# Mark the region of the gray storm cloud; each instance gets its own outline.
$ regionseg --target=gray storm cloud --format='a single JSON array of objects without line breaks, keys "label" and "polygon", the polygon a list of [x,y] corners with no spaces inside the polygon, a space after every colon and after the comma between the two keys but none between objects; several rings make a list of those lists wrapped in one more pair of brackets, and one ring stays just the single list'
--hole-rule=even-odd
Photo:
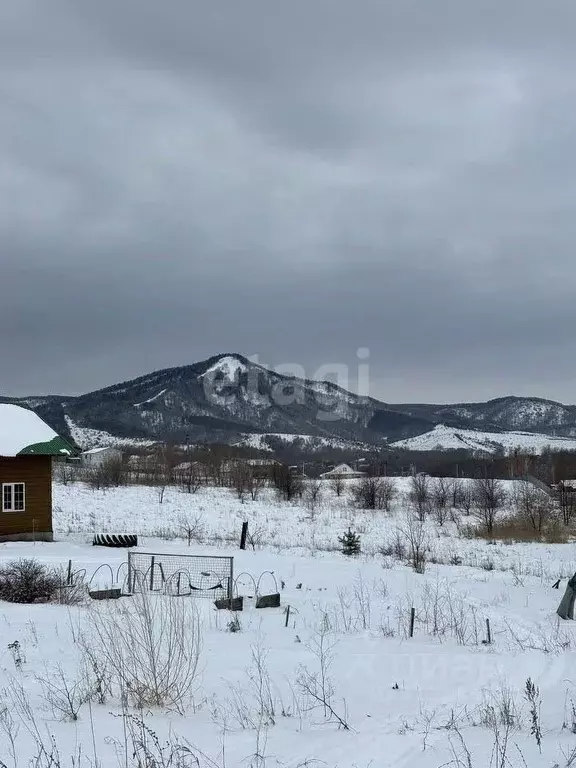
[{"label": "gray storm cloud", "polygon": [[388,401],[481,399],[510,393],[539,395],[574,402],[575,347],[572,328],[575,288],[576,111],[573,37],[576,9],[571,3],[533,1],[477,4],[334,0],[224,3],[89,0],[5,0],[0,11],[0,127],[1,393],[82,392],[164,366],[185,364],[220,351],[240,351],[273,365],[293,362],[312,374],[326,363],[357,365],[356,349],[370,348],[371,393]]}]

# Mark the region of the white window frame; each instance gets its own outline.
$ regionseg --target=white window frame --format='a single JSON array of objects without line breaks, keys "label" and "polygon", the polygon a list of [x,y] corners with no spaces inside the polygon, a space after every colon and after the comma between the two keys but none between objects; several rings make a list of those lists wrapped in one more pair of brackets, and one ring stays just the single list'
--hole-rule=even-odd
[{"label": "white window frame", "polygon": [[[25,483],[21,482],[15,482],[13,483],[3,483],[1,488],[2,492],[2,512],[7,513],[13,513],[17,514],[25,512],[26,508],[26,494]],[[22,487],[22,492],[23,506],[19,509],[14,509],[15,493],[15,489],[18,485]],[[5,489],[10,488],[10,506],[6,507],[6,502]]]}]

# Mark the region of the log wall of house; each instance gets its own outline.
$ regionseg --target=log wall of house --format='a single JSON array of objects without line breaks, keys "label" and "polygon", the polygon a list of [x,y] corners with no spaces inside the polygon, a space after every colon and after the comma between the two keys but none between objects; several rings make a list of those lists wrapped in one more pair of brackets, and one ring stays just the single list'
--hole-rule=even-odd
[{"label": "log wall of house", "polygon": [[0,539],[25,538],[51,539],[52,531],[52,477],[51,467],[52,459],[48,456],[23,456],[11,458],[0,456],[0,486],[4,483],[25,483],[25,512],[3,512],[2,499],[0,495]]}]

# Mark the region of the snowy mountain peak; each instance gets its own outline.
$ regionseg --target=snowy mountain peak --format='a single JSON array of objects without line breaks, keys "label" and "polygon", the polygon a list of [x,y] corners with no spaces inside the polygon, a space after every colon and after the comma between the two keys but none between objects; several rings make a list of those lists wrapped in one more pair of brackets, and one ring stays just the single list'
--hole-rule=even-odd
[{"label": "snowy mountain peak", "polygon": [[243,359],[235,355],[225,355],[217,359],[201,376],[209,376],[213,377],[221,375],[231,381],[236,381],[239,375],[247,372],[248,368]]}]

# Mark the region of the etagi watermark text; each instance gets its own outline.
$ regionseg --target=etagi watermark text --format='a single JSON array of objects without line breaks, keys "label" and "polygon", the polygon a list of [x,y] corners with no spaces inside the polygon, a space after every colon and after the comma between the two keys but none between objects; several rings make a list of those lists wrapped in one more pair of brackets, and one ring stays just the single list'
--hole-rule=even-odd
[{"label": "etagi watermark text", "polygon": [[203,384],[206,400],[217,405],[231,408],[236,405],[252,406],[262,408],[276,406],[307,406],[316,408],[316,418],[323,421],[333,421],[342,418],[348,409],[347,393],[351,393],[359,398],[368,398],[370,386],[370,350],[362,346],[356,350],[356,362],[352,365],[334,362],[324,363],[315,369],[307,370],[299,363],[284,363],[271,367],[265,365],[257,355],[249,356],[247,366],[241,359],[232,356],[224,358],[203,376]]}]

